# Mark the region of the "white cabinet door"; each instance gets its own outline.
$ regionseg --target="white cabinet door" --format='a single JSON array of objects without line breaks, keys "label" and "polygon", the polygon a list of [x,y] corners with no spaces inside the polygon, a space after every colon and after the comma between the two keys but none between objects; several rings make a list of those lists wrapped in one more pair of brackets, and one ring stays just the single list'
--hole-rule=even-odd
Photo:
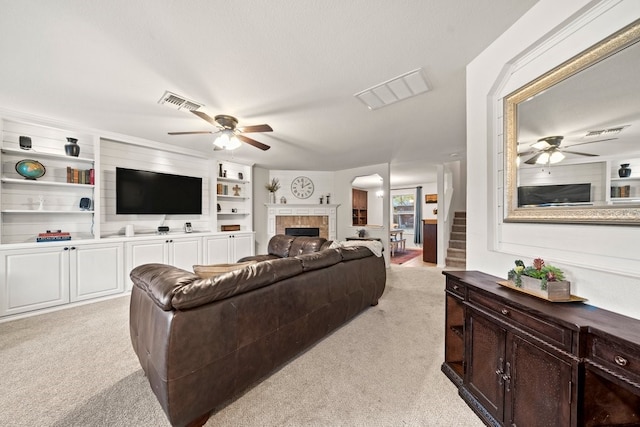
[{"label": "white cabinet door", "polygon": [[191,272],[193,271],[193,265],[202,263],[202,239],[198,237],[199,238],[189,238],[169,239],[169,259],[167,263]]},{"label": "white cabinet door", "polygon": [[231,240],[233,241],[232,250],[233,248],[232,256],[230,262],[236,262],[240,259],[247,256],[251,256],[255,254],[254,236],[253,233],[248,233],[246,234],[234,234]]},{"label": "white cabinet door", "polygon": [[168,256],[168,246],[165,237],[161,239],[134,241],[125,242],[125,253],[126,258],[125,267],[125,281],[127,290],[131,290],[133,284],[129,277],[130,272],[137,266],[150,263],[165,263]]},{"label": "white cabinet door", "polygon": [[254,246],[254,234],[252,233],[243,233],[225,234],[217,236],[210,236],[205,238],[205,246],[206,250],[205,259],[205,264],[211,264],[234,263],[239,259],[245,256],[254,255],[255,251]]},{"label": "white cabinet door", "polygon": [[15,314],[69,303],[69,247],[56,246],[47,248],[34,248],[3,251],[0,266],[2,280],[3,284],[0,290],[0,316]]},{"label": "white cabinet door", "polygon": [[72,273],[70,278],[71,292],[71,301],[78,301],[123,292],[123,243],[112,243],[110,244],[100,244],[80,245],[69,252],[70,258],[70,269]]},{"label": "white cabinet door", "polygon": [[220,264],[229,262],[229,252],[230,240],[229,236],[225,234],[225,235],[205,237],[205,250],[206,248],[205,264]]}]

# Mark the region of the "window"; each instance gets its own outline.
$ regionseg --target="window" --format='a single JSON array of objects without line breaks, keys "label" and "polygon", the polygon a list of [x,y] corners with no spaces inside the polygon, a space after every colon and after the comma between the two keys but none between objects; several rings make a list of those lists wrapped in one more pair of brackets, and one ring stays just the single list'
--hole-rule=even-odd
[{"label": "window", "polygon": [[393,224],[397,224],[397,228],[402,229],[406,231],[413,232],[414,228],[415,204],[415,195],[411,194],[392,195],[392,220]]}]

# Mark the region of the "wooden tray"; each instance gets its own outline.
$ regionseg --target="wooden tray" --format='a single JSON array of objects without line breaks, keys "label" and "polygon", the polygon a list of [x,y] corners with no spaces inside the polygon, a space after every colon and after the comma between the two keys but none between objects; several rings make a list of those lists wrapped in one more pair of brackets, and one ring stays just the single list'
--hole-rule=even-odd
[{"label": "wooden tray", "polygon": [[513,285],[512,282],[504,280],[506,281],[498,281],[497,283],[502,286],[504,286],[517,291],[523,293],[542,299],[546,301],[555,303],[578,302],[583,302],[588,300],[585,298],[573,295],[570,295],[570,298],[565,300],[551,300],[545,297],[525,289],[519,288]]}]

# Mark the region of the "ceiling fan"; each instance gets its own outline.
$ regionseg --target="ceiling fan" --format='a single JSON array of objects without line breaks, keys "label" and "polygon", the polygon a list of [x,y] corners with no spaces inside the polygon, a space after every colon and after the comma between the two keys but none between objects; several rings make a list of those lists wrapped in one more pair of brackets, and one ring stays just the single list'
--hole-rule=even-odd
[{"label": "ceiling fan", "polygon": [[[564,138],[563,136],[550,136],[541,138],[535,143],[530,146],[536,150],[527,151],[518,154],[518,157],[534,154],[534,155],[523,163],[528,164],[553,164],[562,161],[565,157],[564,153],[594,157],[599,155],[597,154],[579,152],[566,150],[561,144]],[[604,141],[616,139],[618,138],[609,138],[607,139],[603,139],[575,144],[567,147],[568,148],[575,146]]]},{"label": "ceiling fan", "polygon": [[219,128],[215,131],[198,131],[176,132],[168,132],[169,135],[204,134],[219,134],[214,141],[214,149],[223,149],[232,150],[239,147],[241,141],[265,151],[271,147],[241,134],[243,133],[262,132],[270,132],[274,130],[268,124],[264,124],[238,127],[238,121],[235,117],[228,115],[217,115],[213,118],[203,112],[197,111],[190,112]]}]

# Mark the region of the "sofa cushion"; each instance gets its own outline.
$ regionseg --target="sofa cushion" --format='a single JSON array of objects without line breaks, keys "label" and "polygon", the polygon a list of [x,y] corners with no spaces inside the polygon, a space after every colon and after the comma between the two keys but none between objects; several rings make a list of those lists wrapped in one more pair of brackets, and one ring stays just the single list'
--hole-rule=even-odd
[{"label": "sofa cushion", "polygon": [[268,255],[275,255],[281,258],[285,258],[289,256],[289,252],[291,244],[295,237],[291,236],[281,235],[274,235],[270,240],[268,246]]},{"label": "sofa cushion", "polygon": [[323,244],[326,243],[326,239],[319,237],[298,236],[291,243],[289,251],[289,256],[294,256],[316,252],[320,251]]},{"label": "sofa cushion", "polygon": [[243,268],[248,265],[254,264],[259,261],[253,260],[248,261],[229,264],[198,265],[193,266],[194,273],[201,279],[205,279],[217,276],[225,273],[231,271],[237,270]]},{"label": "sofa cushion", "polygon": [[208,279],[199,279],[177,289],[173,294],[171,305],[175,308],[181,310],[192,308],[253,290],[299,274],[303,272],[302,260],[295,258],[282,258],[261,262]]},{"label": "sofa cushion", "polygon": [[352,246],[348,247],[342,247],[338,249],[340,252],[343,260],[345,261],[363,258],[374,255],[370,249],[364,246]]},{"label": "sofa cushion", "polygon": [[294,257],[301,260],[304,271],[314,270],[327,267],[338,263],[342,261],[342,256],[338,249],[329,249],[321,251],[308,253]]}]

